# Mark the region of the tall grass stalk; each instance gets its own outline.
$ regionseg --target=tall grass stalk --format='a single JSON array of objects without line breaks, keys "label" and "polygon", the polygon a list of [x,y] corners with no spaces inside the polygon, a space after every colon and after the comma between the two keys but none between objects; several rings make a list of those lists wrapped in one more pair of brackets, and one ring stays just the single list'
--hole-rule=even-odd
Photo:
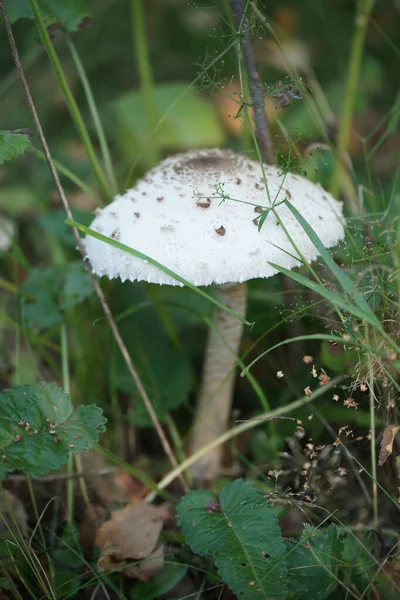
[{"label": "tall grass stalk", "polygon": [[[342,172],[346,167],[348,147],[351,133],[351,128],[356,100],[362,62],[365,38],[370,14],[373,6],[374,0],[358,0],[356,12],[355,24],[355,28],[349,61],[347,80],[337,139],[337,144],[339,156],[335,168],[333,176],[331,190],[333,195],[337,197],[340,187],[340,183]],[[359,210],[357,204],[353,201],[348,203],[348,208],[351,214],[358,214]]]},{"label": "tall grass stalk", "polygon": [[67,44],[69,49],[79,76],[85,93],[88,105],[99,142],[106,173],[113,196],[118,193],[118,188],[116,180],[108,144],[104,130],[97,107],[96,103],[84,66],[75,45],[69,36],[67,39]]},{"label": "tall grass stalk", "polygon": [[[146,116],[150,131],[154,131],[156,129],[159,119],[154,92],[154,86],[147,42],[145,17],[143,0],[132,0],[132,26],[134,41],[134,47],[141,88],[144,104],[146,108]],[[152,140],[148,147],[147,154],[152,167],[159,162],[160,156],[156,142]]]},{"label": "tall grass stalk", "polygon": [[107,181],[104,175],[102,167],[98,160],[85,123],[67,80],[56,52],[51,41],[49,34],[40,11],[37,0],[28,0],[33,12],[38,30],[49,59],[63,93],[67,105],[74,123],[78,131],[82,143],[85,149],[94,173],[101,190],[105,198],[110,198],[112,194]]},{"label": "tall grass stalk", "polygon": [[[370,428],[370,433],[371,437],[370,442],[371,458],[372,492],[373,522],[375,531],[378,531],[379,526],[378,499],[377,472],[376,436],[375,411],[374,375],[373,370],[373,357],[370,353],[368,356],[368,376],[369,398]],[[368,327],[366,327],[366,335],[369,337]]]}]

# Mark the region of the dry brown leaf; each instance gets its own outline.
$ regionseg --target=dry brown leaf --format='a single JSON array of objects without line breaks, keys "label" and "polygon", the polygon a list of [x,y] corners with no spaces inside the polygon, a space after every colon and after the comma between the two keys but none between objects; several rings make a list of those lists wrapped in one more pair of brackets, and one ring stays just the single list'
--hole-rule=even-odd
[{"label": "dry brown leaf", "polygon": [[[164,522],[168,516],[168,510],[163,507],[155,507],[144,502],[129,505],[123,509],[113,512],[110,520],[106,521],[99,529],[96,536],[96,543],[102,552],[98,562],[99,569],[103,572],[113,570],[123,570],[127,576],[140,579],[144,582],[163,566],[163,546],[158,544],[160,535]],[[127,566],[130,562],[139,560],[143,562],[139,564]]]},{"label": "dry brown leaf", "polygon": [[400,430],[400,426],[390,425],[384,429],[381,445],[378,465],[381,466],[385,463],[388,457],[392,454],[393,448],[394,439],[396,435]]}]

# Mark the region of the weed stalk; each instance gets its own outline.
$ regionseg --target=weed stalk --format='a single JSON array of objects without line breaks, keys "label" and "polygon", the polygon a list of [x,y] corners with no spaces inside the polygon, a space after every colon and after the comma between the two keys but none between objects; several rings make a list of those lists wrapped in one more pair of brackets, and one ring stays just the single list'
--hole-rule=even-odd
[{"label": "weed stalk", "polygon": [[97,157],[87,129],[85,123],[67,80],[56,52],[52,43],[39,8],[37,0],[28,0],[35,18],[36,23],[41,39],[62,91],[67,105],[74,123],[77,129],[90,162],[94,173],[102,192],[106,198],[110,198],[112,194]]}]

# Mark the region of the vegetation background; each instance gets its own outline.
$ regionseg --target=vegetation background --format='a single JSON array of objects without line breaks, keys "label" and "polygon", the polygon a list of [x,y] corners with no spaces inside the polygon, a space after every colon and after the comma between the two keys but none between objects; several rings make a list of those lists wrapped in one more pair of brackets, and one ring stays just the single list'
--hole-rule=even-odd
[{"label": "vegetation background", "polygon": [[[264,87],[265,105],[278,164],[323,185],[344,201],[347,221],[345,242],[316,265],[317,287],[306,286],[311,274],[305,267],[297,271],[304,280],[281,276],[249,282],[248,320],[255,325],[245,331],[241,352],[243,367],[258,358],[247,377],[237,377],[231,428],[233,433],[225,452],[225,471],[212,487],[218,492],[226,481],[240,477],[251,480],[274,501],[284,537],[298,536],[306,520],[317,527],[334,522],[348,531],[369,534],[370,545],[363,541],[373,565],[396,585],[397,559],[399,466],[397,462],[399,338],[399,118],[400,4],[395,0],[295,0],[246,2],[254,51]],[[12,243],[5,243],[0,256],[0,377],[2,389],[41,381],[56,382],[69,393],[74,406],[97,404],[109,422],[99,445],[50,475],[33,480],[15,472],[4,481],[2,513],[8,514],[10,497],[25,515],[16,522],[26,533],[18,539],[19,561],[2,558],[3,586],[10,597],[233,598],[212,564],[189,553],[172,515],[165,517],[164,540],[176,566],[163,572],[169,584],[150,593],[151,582],[131,583],[140,576],[117,573],[98,564],[99,549],[93,547],[95,532],[111,510],[140,502],[171,469],[137,388],[122,357],[80,257],[42,150],[15,66],[4,26],[0,29],[0,130],[17,132],[22,145],[7,155],[4,134],[0,144],[0,222],[2,231],[13,231]],[[250,128],[247,84],[240,88],[237,48],[241,38],[233,28],[230,1],[189,2],[181,0],[74,0],[67,3],[9,0],[5,3],[31,94],[75,220],[89,226],[95,209],[126,189],[164,156],[193,148],[228,147],[257,158]],[[212,304],[192,290],[101,280],[101,285],[129,354],[180,464],[185,460]],[[356,587],[349,579],[328,598],[382,598],[375,578]],[[32,16],[31,6],[38,6],[63,71],[57,76]],[[255,422],[242,435],[234,435],[239,421],[248,420],[269,408],[285,417],[269,423]],[[184,493],[177,478],[168,490],[177,499]],[[299,596],[292,589],[293,598],[324,598],[322,590]],[[329,343],[326,334],[339,337],[344,343]],[[387,450],[378,468],[379,445]],[[368,561],[353,570],[369,571]],[[181,587],[164,596],[178,581]],[[306,389],[316,392],[311,403]]]}]

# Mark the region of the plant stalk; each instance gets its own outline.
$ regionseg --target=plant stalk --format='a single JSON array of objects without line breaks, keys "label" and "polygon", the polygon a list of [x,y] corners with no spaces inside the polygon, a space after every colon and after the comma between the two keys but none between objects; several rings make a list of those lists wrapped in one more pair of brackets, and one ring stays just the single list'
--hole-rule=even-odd
[{"label": "plant stalk", "polygon": [[[146,116],[150,131],[155,130],[159,119],[158,112],[155,100],[153,79],[146,35],[146,26],[143,0],[132,0],[132,26],[134,37],[134,46],[144,105],[146,109]],[[148,147],[148,153],[151,166],[155,165],[159,162],[160,158],[156,142],[151,142]]]},{"label": "plant stalk", "polygon": [[[344,102],[342,110],[337,139],[338,157],[333,175],[331,190],[332,194],[337,198],[340,188],[340,180],[342,175],[342,171],[346,169],[348,147],[350,138],[353,117],[361,69],[364,45],[367,27],[374,0],[358,0],[355,23],[355,28],[349,62],[349,67],[346,86],[344,96]],[[349,203],[348,208],[352,214],[358,214],[358,208],[354,201]]]},{"label": "plant stalk", "polygon": [[243,7],[243,0],[230,0],[232,13],[234,18],[235,27],[237,31],[238,41],[246,68],[247,78],[251,102],[253,109],[253,118],[255,126],[257,140],[263,161],[270,164],[274,163],[273,154],[273,147],[270,134],[269,127],[265,113],[264,106],[263,86],[256,62],[249,34],[249,24],[246,14],[246,10],[249,3],[247,0],[245,10]]},{"label": "plant stalk", "polygon": [[91,115],[96,131],[102,155],[105,168],[111,191],[114,196],[118,194],[118,188],[113,167],[110,153],[106,137],[99,114],[94,96],[84,67],[75,45],[70,37],[67,37],[67,43],[73,59],[84,90]]},{"label": "plant stalk", "polygon": [[37,0],[28,0],[31,7],[39,33],[49,59],[64,95],[65,100],[86,152],[99,185],[105,197],[109,199],[112,195],[110,190],[102,168],[98,160],[84,121],[67,80],[56,52],[52,43],[39,8]]}]

